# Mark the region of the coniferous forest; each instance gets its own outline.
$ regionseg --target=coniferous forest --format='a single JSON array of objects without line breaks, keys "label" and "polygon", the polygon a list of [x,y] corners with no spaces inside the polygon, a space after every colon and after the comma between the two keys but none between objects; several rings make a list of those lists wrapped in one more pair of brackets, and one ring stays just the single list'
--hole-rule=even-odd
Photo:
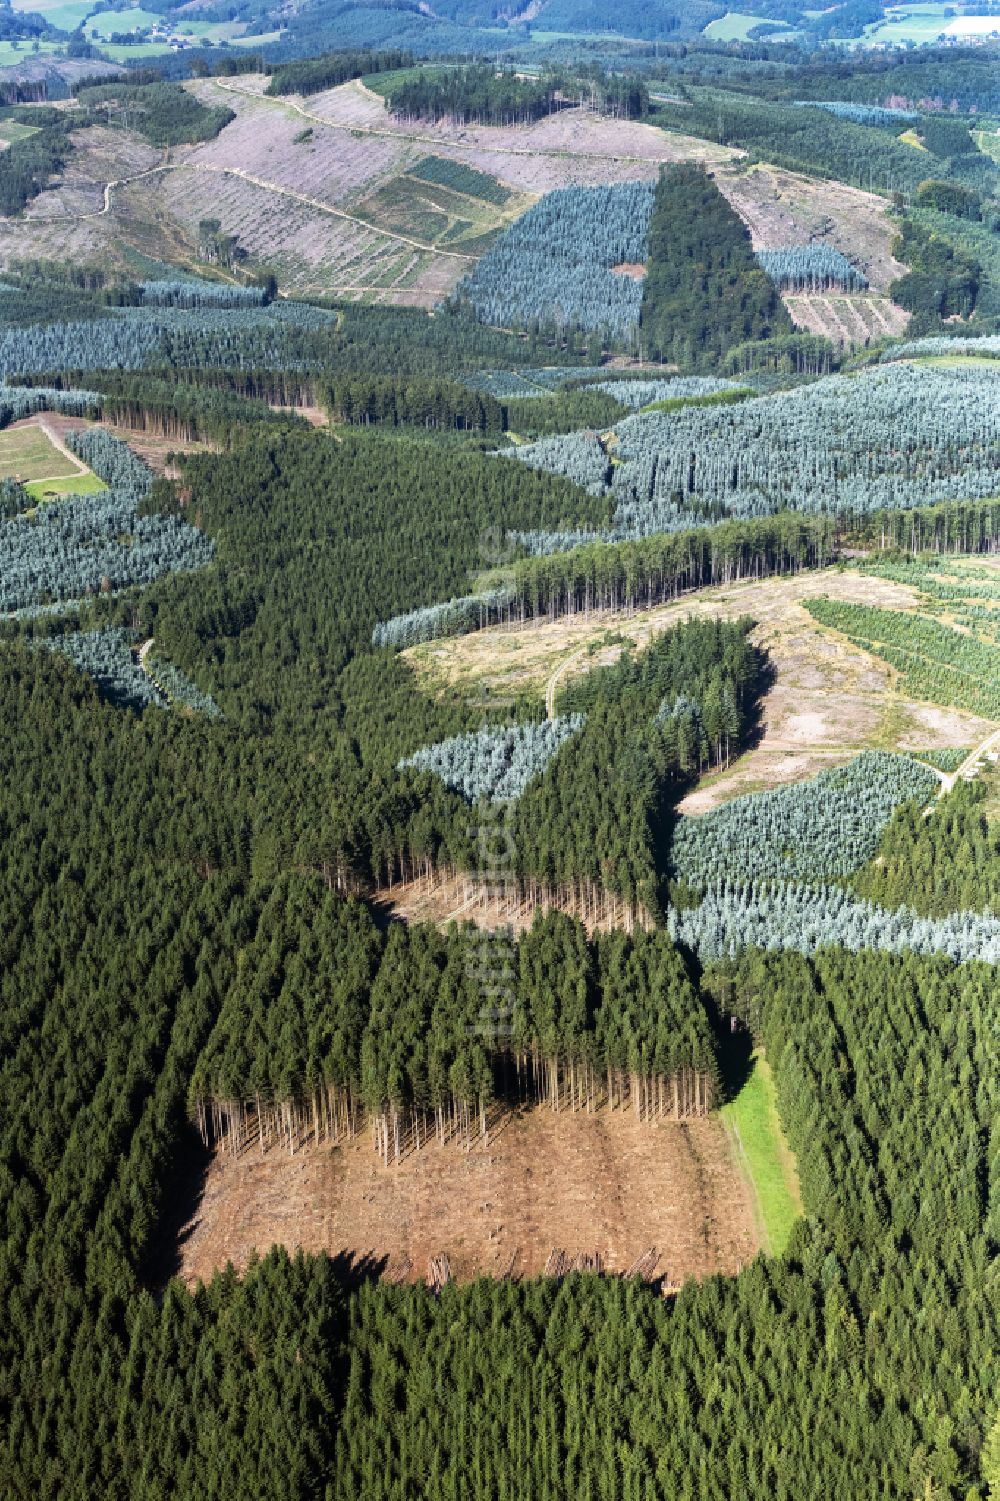
[{"label": "coniferous forest", "polygon": [[[745,41],[702,35],[723,7],[671,8],[669,37],[636,8],[627,47],[603,25],[580,46],[580,8],[562,1],[527,18],[488,17],[489,52],[460,46],[480,21],[449,6],[393,11],[324,10],[307,47],[299,14],[148,70],[112,62],[81,32],[75,106],[12,104],[0,180],[0,1496],[16,1501],[315,1498],[323,1501],[995,1501],[1000,1494],[1000,579],[996,121],[994,44],[872,53],[813,44],[864,40],[883,8],[752,1]],[[89,130],[142,137],[144,178],[246,126],[215,86],[243,76],[303,149],[333,107],[385,112],[371,151],[404,149],[409,190],[462,197],[499,217],[433,308],[407,305],[408,275],[356,298],[296,298],[265,265],[163,264],[134,246],[125,262],[6,252]],[[254,1177],[324,1186],[307,1211],[325,1224],[347,1161],[363,1161],[364,1195],[412,1184],[443,1159],[481,1200],[481,1169],[530,1120],[564,1140],[598,1122],[606,1145],[587,1162],[587,1195],[626,1201],[612,1140],[686,1162],[698,1192],[677,1206],[707,1271],[677,1278],[554,1256],[547,1275],[395,1274],[395,1244],[303,1252],[291,1197],[250,1259],[188,1278],[184,1250],[225,1182],[247,1210]],[[734,205],[763,162],[866,208],[878,245],[762,235]],[[891,299],[912,316],[907,333],[840,342],[792,322],[796,299]],[[711,1207],[727,1170],[754,1232],[725,1273]],[[768,1228],[775,1176],[794,1203],[782,1238]],[[576,129],[605,135],[566,173]]]}]

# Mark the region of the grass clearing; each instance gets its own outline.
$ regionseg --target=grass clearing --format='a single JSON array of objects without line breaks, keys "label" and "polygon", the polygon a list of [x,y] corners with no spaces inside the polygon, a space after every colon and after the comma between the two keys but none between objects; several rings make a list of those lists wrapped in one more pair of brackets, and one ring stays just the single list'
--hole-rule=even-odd
[{"label": "grass clearing", "polygon": [[0,478],[14,478],[24,485],[31,499],[41,502],[62,496],[98,493],[108,488],[104,482],[60,450],[37,421],[0,431]]},{"label": "grass clearing", "polygon": [[12,119],[0,119],[0,139],[10,145],[28,138],[38,132],[39,127],[33,127]]},{"label": "grass clearing", "polygon": [[23,483],[76,474],[76,468],[59,450],[39,425],[10,428],[0,433],[0,478],[14,478]]},{"label": "grass clearing", "polygon": [[1000,130],[995,127],[988,130],[984,129],[973,132],[973,138],[979,150],[1000,165]]},{"label": "grass clearing", "polygon": [[[738,12],[729,12],[724,16],[709,23],[704,29],[703,36],[710,40],[722,42],[738,41],[743,42],[751,40],[750,33],[754,28],[767,23],[769,18],[765,16]],[[784,32],[778,31],[768,35],[767,40],[774,42],[793,39],[795,33],[790,29]]]},{"label": "grass clearing", "polygon": [[44,54],[63,53],[65,43],[41,40],[36,43],[6,41],[0,41],[0,68],[7,68],[30,62],[34,58]]},{"label": "grass clearing", "polygon": [[722,1107],[720,1114],[741,1167],[753,1190],[760,1237],[766,1249],[777,1256],[784,1252],[794,1225],[802,1210],[795,1158],[786,1140],[778,1113],[775,1087],[770,1068],[762,1051],[753,1053],[751,1074],[734,1100]]},{"label": "grass clearing", "polygon": [[[73,31],[84,22],[94,9],[94,0],[12,0],[11,8],[16,13],[33,13],[41,15],[52,26],[60,30]],[[25,53],[30,49],[30,43],[23,43]]]},{"label": "grass clearing", "polygon": [[101,493],[109,487],[96,475],[88,472],[87,474],[73,475],[61,478],[34,481],[26,484],[25,489],[32,498],[40,502],[48,501],[71,495],[81,495]]}]

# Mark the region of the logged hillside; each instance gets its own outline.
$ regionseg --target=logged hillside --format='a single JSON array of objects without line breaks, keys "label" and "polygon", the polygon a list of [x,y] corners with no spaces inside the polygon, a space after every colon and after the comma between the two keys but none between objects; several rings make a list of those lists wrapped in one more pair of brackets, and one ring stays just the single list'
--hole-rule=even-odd
[{"label": "logged hillside", "polygon": [[[265,97],[266,78],[250,76],[188,84],[188,92],[208,107],[230,109],[236,117],[206,144],[173,148],[167,158],[133,130],[87,129],[76,134],[64,181],[35,199],[24,223],[0,223],[0,258],[80,258],[125,268],[129,248],[165,262],[193,263],[200,255],[200,225],[218,218],[222,234],[233,237],[249,269],[268,267],[289,292],[321,292],[394,304],[432,306],[452,289],[499,233],[540,194],[563,185],[655,179],[660,163],[681,160],[717,162],[732,154],[692,138],[666,134],[649,126],[570,109],[531,125],[466,127],[402,121],[389,114],[384,101],[356,81],[304,99]],[[483,175],[484,184],[461,174],[462,167]]]}]

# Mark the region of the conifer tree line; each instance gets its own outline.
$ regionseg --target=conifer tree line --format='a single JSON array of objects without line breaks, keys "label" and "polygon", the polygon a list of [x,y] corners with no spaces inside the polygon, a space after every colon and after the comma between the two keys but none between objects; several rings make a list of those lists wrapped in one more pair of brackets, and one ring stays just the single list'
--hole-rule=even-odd
[{"label": "conifer tree line", "polygon": [[318,391],[319,402],[334,421],[357,425],[381,424],[422,426],[426,428],[501,433],[507,426],[505,409],[495,398],[469,389],[456,381],[423,377],[401,381],[391,376],[345,376],[320,384]]},{"label": "conifer tree line", "polygon": [[817,292],[835,288],[849,292],[861,292],[870,285],[865,275],[841,252],[826,244],[813,243],[805,246],[789,246],[756,252],[756,259],[768,276],[784,290]]},{"label": "conifer tree line", "polygon": [[476,66],[435,71],[430,69],[403,75],[391,84],[386,95],[388,109],[400,118],[412,120],[453,120],[458,122],[497,125],[525,124],[572,105],[627,119],[636,118],[648,112],[649,100],[647,85],[638,77],[604,73],[598,68],[576,71],[553,70],[536,79],[524,77],[511,70],[498,71],[492,66]]},{"label": "conifer tree line", "polygon": [[176,83],[159,80],[142,83],[116,78],[97,84],[84,84],[77,92],[78,101],[98,119],[120,127],[136,130],[155,146],[166,147],[211,140],[235,117],[234,111],[224,106],[210,107]]},{"label": "conifer tree line", "polygon": [[[267,400],[201,383],[188,383],[184,379],[116,371],[88,373],[84,391],[75,390],[73,383],[56,374],[52,389],[25,389],[16,385],[6,388],[0,400],[0,421],[4,419],[6,400],[26,403],[29,397],[36,410],[55,409],[102,419],[114,425],[185,442],[230,443],[239,429],[267,425],[308,429],[307,421],[298,411],[276,409]],[[294,405],[304,393],[294,386],[284,393]]]},{"label": "conifer tree line", "polygon": [[388,48],[379,50],[357,48],[332,51],[319,56],[285,62],[273,69],[265,92],[270,96],[297,94],[307,96],[322,92],[354,78],[411,67],[414,62],[413,54],[407,50]]},{"label": "conifer tree line", "polygon": [[[392,617],[377,626],[376,644],[400,647],[440,635],[459,634],[492,623],[514,623],[544,616],[550,619],[602,611],[636,611],[678,599],[688,590],[796,572],[829,564],[836,556],[836,531],[831,517],[786,512],[757,520],[724,522],[715,526],[654,535],[623,543],[580,541],[567,551],[516,560],[504,574],[504,589],[453,600],[454,610],[438,606],[423,607],[411,617]],[[963,513],[979,522],[985,550],[1000,533],[1000,505],[991,502],[988,516],[970,505]],[[941,508],[940,530],[956,532],[946,524],[959,508]],[[916,512],[912,524],[919,525],[924,513]],[[893,524],[890,517],[880,519],[886,528]],[[952,549],[960,551],[957,534]]]},{"label": "conifer tree line", "polygon": [[630,1110],[641,1120],[680,1119],[707,1113],[719,1090],[713,1031],[680,955],[663,933],[609,933],[589,942],[582,924],[561,912],[539,917],[503,962],[509,973],[490,976],[489,944],[472,924],[443,933],[431,926],[393,924],[383,940],[363,904],[335,896],[315,877],[282,880],[266,902],[253,943],[192,1076],[191,1109],[204,1139],[232,1152],[340,1141],[366,1129],[385,1164],[435,1142],[455,1140],[467,1147],[486,1139],[502,1112],[533,1103],[557,1111]]}]

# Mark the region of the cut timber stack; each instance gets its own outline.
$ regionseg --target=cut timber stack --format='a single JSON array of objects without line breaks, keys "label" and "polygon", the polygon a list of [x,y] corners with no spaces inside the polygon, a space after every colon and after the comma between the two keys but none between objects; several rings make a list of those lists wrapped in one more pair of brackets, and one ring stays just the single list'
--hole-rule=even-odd
[{"label": "cut timber stack", "polygon": [[636,1277],[646,1280],[650,1280],[659,1259],[656,1247],[652,1246],[636,1259],[624,1274],[627,1280]]},{"label": "cut timber stack", "polygon": [[440,1292],[447,1283],[451,1281],[451,1271],[448,1256],[442,1253],[431,1257],[428,1262],[427,1285],[436,1293]]},{"label": "cut timber stack", "polygon": [[596,1251],[592,1253],[582,1252],[576,1257],[573,1269],[577,1271],[597,1273],[603,1272],[603,1260],[600,1252]]}]

